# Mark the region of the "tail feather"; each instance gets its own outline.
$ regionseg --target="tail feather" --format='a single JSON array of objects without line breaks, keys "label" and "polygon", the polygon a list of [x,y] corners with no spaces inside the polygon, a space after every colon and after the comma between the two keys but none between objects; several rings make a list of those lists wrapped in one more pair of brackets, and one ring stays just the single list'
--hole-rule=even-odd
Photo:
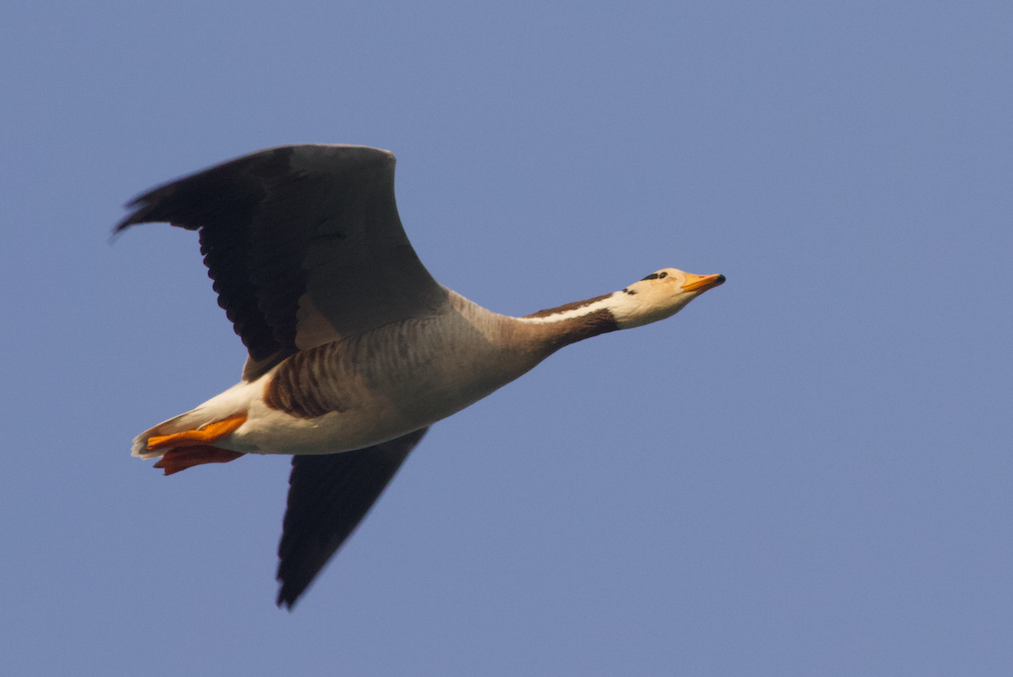
[{"label": "tail feather", "polygon": [[214,416],[201,411],[201,409],[196,409],[167,420],[145,431],[133,439],[132,456],[147,460],[164,456],[165,450],[149,450],[148,445],[149,438],[169,435],[195,429],[214,421]]}]

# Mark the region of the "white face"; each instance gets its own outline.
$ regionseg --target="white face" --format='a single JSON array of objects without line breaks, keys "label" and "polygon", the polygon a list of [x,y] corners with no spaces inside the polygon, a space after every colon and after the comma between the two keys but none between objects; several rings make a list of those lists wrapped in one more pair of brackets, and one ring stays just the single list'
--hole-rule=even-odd
[{"label": "white face", "polygon": [[723,275],[702,276],[690,274],[674,268],[666,268],[651,274],[614,295],[615,303],[612,311],[620,328],[640,326],[672,316],[692,300],[708,289],[723,283],[725,279]]}]

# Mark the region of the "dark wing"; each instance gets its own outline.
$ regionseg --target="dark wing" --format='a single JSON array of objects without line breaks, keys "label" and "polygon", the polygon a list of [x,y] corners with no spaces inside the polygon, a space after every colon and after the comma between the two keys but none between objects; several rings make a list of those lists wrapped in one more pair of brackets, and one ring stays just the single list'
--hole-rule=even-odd
[{"label": "dark wing", "polygon": [[150,191],[127,205],[133,212],[117,226],[116,231],[144,222],[164,222],[200,233],[201,250],[220,303],[250,352],[243,378],[251,380],[293,353],[410,317],[429,314],[442,305],[447,293],[427,272],[408,241],[398,216],[394,194],[394,156],[387,151],[359,146],[298,145],[259,151]]},{"label": "dark wing", "polygon": [[280,560],[277,577],[281,584],[276,604],[291,608],[316,576],[368,512],[407,456],[426,432],[425,428],[383,443],[363,449],[327,455],[297,455],[293,457],[287,508],[278,552]]}]

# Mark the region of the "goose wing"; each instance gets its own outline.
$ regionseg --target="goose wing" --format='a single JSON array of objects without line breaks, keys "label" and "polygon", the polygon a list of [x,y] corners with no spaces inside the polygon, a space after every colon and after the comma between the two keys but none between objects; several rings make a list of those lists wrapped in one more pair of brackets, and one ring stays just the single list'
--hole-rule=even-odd
[{"label": "goose wing", "polygon": [[116,228],[117,233],[134,224],[159,221],[199,232],[201,249],[221,305],[250,353],[242,378],[254,379],[293,353],[410,317],[434,313],[446,300],[446,292],[429,274],[414,251],[399,220],[394,195],[395,156],[386,151],[361,146],[299,145],[268,149],[224,163],[145,193],[127,205],[132,211]]},{"label": "goose wing", "polygon": [[326,455],[298,455],[293,457],[287,508],[278,552],[280,560],[277,575],[280,586],[277,603],[292,608],[300,596],[367,513],[411,451],[426,432],[425,428],[365,449]]}]

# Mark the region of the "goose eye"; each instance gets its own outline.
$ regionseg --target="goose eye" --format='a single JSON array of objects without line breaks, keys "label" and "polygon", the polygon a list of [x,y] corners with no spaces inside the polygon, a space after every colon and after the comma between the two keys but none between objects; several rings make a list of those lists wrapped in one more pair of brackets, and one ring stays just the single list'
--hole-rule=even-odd
[{"label": "goose eye", "polygon": [[667,276],[667,272],[661,272],[658,276],[659,279],[664,278]]}]

